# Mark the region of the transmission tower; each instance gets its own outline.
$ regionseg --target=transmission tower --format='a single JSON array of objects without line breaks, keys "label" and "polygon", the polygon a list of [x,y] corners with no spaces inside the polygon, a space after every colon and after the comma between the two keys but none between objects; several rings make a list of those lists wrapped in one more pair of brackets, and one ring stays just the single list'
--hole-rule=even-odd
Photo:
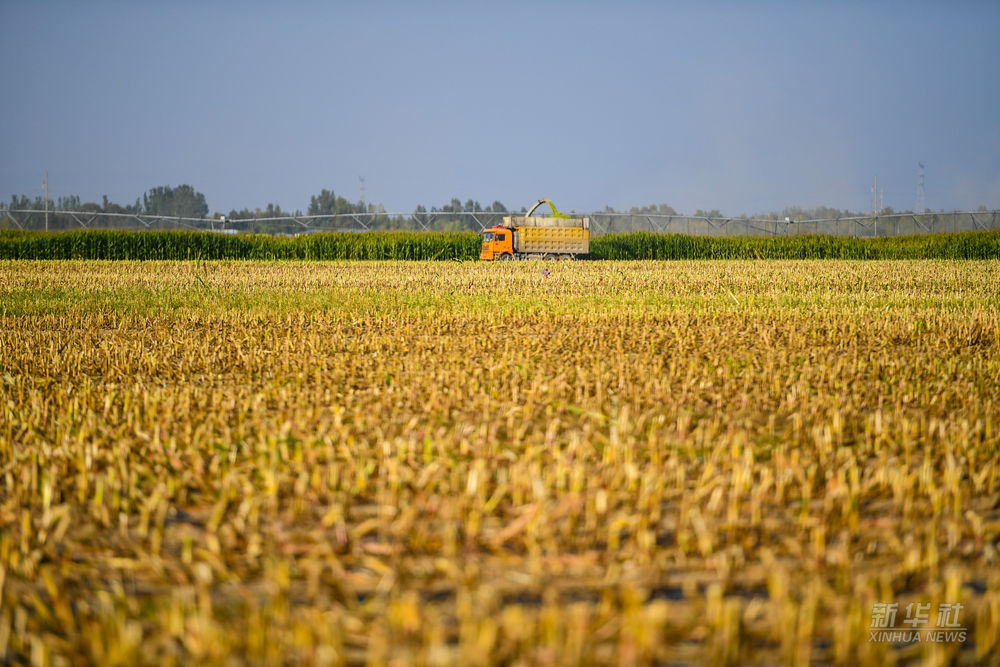
[{"label": "transmission tower", "polygon": [[924,182],[924,165],[918,161],[919,169],[918,174],[917,197],[916,208],[915,212],[922,215],[926,209],[926,203]]}]

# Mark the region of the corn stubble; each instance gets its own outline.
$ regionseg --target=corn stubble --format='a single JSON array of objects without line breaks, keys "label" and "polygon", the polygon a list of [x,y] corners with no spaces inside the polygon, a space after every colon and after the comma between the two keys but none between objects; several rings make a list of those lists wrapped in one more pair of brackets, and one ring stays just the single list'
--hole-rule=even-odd
[{"label": "corn stubble", "polygon": [[[41,664],[229,664],[238,662],[328,664],[567,664],[689,662],[881,664],[887,660],[981,663],[1000,657],[1000,501],[997,379],[1000,375],[1000,263],[984,262],[736,262],[555,264],[542,276],[539,264],[100,262],[0,263],[0,660]],[[962,603],[968,642],[904,647],[868,642],[871,607],[877,601]]]}]

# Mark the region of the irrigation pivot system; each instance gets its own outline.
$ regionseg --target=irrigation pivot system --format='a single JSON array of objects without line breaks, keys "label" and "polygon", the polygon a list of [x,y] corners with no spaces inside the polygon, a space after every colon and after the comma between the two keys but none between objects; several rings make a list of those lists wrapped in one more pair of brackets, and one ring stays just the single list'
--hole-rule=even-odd
[{"label": "irrigation pivot system", "polygon": [[[354,232],[399,230],[448,231],[468,230],[478,232],[502,224],[505,213],[474,211],[445,211],[386,213],[382,212],[247,218],[234,219],[225,217],[201,218],[150,215],[138,213],[110,213],[86,211],[46,211],[39,209],[0,209],[0,227],[31,230],[105,229],[150,230],[178,229],[227,233],[260,233],[295,235],[323,232]],[[809,234],[861,237],[887,237],[918,234],[1000,229],[1000,210],[980,211],[928,213],[900,213],[829,219],[800,220],[736,217],[712,217],[656,214],[599,212],[584,214],[591,221],[591,233],[597,235],[635,231],[711,236],[783,236]]]}]

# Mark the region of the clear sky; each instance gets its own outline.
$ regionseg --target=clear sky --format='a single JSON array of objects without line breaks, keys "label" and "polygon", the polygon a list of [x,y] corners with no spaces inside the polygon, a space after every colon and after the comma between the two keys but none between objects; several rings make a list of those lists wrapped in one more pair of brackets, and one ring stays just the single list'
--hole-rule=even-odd
[{"label": "clear sky", "polygon": [[51,197],[77,194],[85,201],[129,203],[153,186],[189,184],[206,195],[211,212],[276,203],[286,210],[304,209],[322,187],[359,200],[359,175],[365,178],[367,199],[396,212],[446,203],[453,197],[520,208],[548,195],[563,209],[583,211],[667,202],[680,212],[717,208],[729,215],[822,205],[870,211],[876,174],[886,204],[900,210],[915,207],[919,160],[926,165],[926,203],[932,209],[1000,208],[1000,2],[518,2],[190,2],[114,1],[60,2],[0,0],[0,198],[40,194],[48,170]]}]

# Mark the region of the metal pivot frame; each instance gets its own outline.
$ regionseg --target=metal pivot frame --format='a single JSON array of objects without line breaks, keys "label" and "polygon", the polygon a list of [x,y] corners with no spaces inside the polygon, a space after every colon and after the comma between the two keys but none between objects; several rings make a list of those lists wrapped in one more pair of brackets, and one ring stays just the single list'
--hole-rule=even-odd
[{"label": "metal pivot frame", "polygon": [[[918,214],[910,212],[886,215],[787,221],[773,218],[693,216],[673,214],[597,212],[583,215],[590,218],[595,235],[628,231],[640,231],[718,236],[723,234],[773,236],[807,233],[827,234],[839,236],[871,236],[877,224],[880,236],[897,236],[903,233],[915,233],[902,221],[911,222],[916,233],[934,233],[967,230],[988,230],[1000,228],[1000,210]],[[357,213],[277,216],[229,219],[152,215],[141,213],[110,213],[90,211],[54,211],[49,209],[50,229],[53,217],[63,228],[153,230],[179,229],[225,232],[254,232],[296,234],[318,232],[338,232],[407,229],[433,231],[442,220],[463,222],[466,229],[480,232],[495,224],[504,213],[485,211],[425,211],[382,213]],[[43,229],[44,209],[0,209],[0,225],[22,229]]]}]

